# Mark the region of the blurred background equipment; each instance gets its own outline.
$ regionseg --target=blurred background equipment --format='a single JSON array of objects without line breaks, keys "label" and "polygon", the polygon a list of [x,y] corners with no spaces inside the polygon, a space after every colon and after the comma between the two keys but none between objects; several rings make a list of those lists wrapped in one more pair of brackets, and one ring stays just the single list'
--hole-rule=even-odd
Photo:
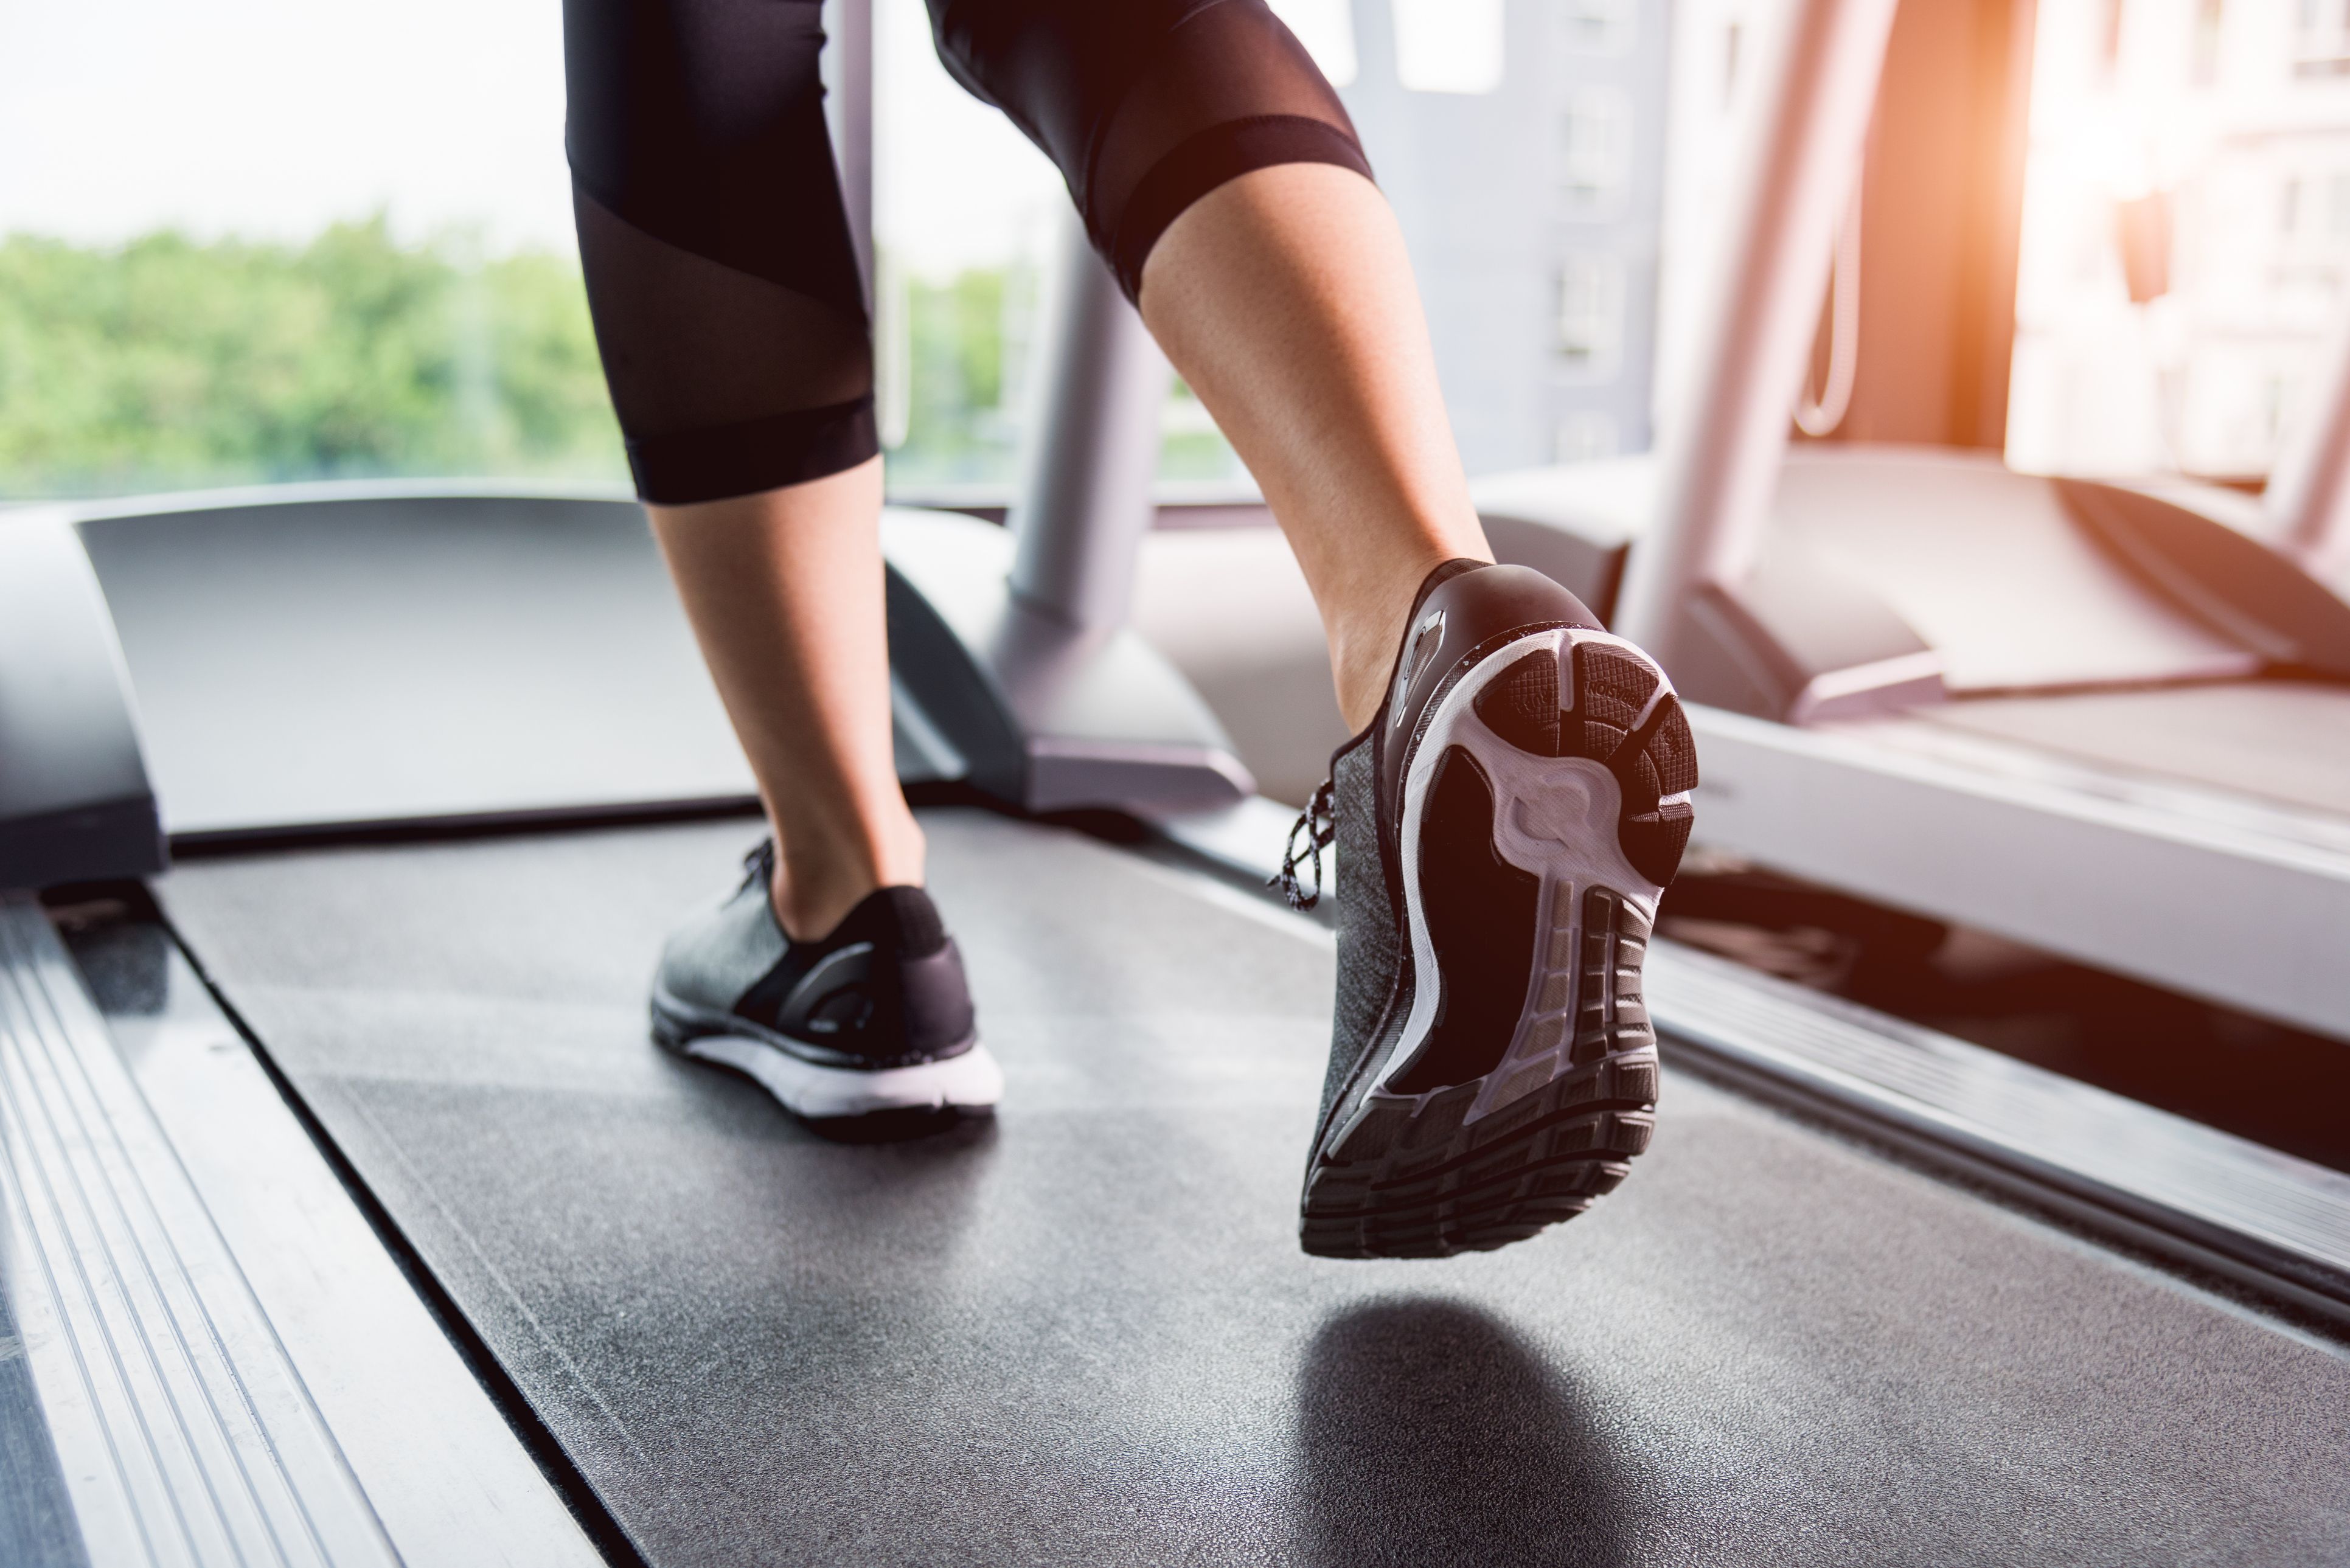
[{"label": "blurred background equipment", "polygon": [[279,0],[0,12],[0,1561],[746,1563],[822,1557],[1551,1562],[1702,1540],[1709,1561],[2035,1559],[2337,1558],[2350,1277],[2349,664],[2343,659],[2350,340],[2330,338],[2350,269],[2350,36],[2329,8],[2170,0],[1282,0],[1347,100],[1408,233],[1490,535],[1663,649],[1702,737],[1698,851],[1662,909],[1648,988],[1673,1080],[1648,1181],[1564,1237],[1449,1272],[1438,1303],[1295,1254],[1287,1155],[1322,1071],[1328,932],[1250,894],[1340,733],[1311,599],[1232,454],[1067,232],[1050,168],[935,67],[914,0],[835,1],[832,104],[851,210],[868,214],[893,502],[887,530],[898,747],[1011,1091],[1001,1126],[868,1147],[825,1142],[742,1086],[677,1070],[646,1044],[640,988],[660,930],[757,836],[745,774],[621,474],[569,246],[554,12],[429,0],[400,16]]},{"label": "blurred background equipment", "polygon": [[2170,202],[2167,192],[2153,192],[2115,202],[2116,235],[2120,253],[2126,289],[2132,304],[2145,305],[2166,295],[2170,289],[2170,262],[2173,244]]},{"label": "blurred background equipment", "polygon": [[[2337,987],[2324,951],[2350,921],[2350,773],[2309,738],[2350,731],[2350,578],[2327,576],[2344,545],[2325,503],[2349,454],[2330,389],[2306,400],[2302,438],[2265,509],[2235,490],[2163,475],[2043,478],[1999,461],[2020,440],[1983,363],[2003,348],[2032,234],[2013,222],[2029,179],[2027,13],[1989,5],[1882,12],[1885,86],[1866,134],[1858,360],[1851,407],[1832,441],[1790,444],[1784,400],[1800,379],[1838,209],[1863,131],[1815,85],[1762,109],[1737,221],[1698,319],[1684,421],[1655,456],[1597,472],[1570,464],[1482,481],[1490,514],[1571,535],[1544,559],[1631,631],[1661,647],[1680,687],[1703,705],[1706,841],[1797,876],[2331,1034],[2350,1033],[2350,988]],[[1933,219],[1939,265],[1915,265],[1916,235],[1892,226],[1923,188],[1963,193]],[[1786,84],[1829,71],[1846,38],[1797,29]],[[2060,71],[2080,9],[2050,5],[2037,24]],[[2111,229],[2101,247],[2116,297],[2131,290]],[[2132,230],[2144,284],[2160,224]],[[2137,35],[2116,21],[2114,70]],[[2327,374],[2350,382],[2349,354]]]}]

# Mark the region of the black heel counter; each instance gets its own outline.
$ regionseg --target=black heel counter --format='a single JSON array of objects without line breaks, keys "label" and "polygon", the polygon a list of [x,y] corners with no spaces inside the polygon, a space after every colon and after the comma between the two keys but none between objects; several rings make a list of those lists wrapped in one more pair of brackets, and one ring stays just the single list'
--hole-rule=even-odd
[{"label": "black heel counter", "polygon": [[975,1012],[957,945],[950,939],[927,954],[899,957],[893,977],[897,1017],[903,1030],[904,1048],[909,1056],[931,1060],[967,1049],[975,1038]]}]

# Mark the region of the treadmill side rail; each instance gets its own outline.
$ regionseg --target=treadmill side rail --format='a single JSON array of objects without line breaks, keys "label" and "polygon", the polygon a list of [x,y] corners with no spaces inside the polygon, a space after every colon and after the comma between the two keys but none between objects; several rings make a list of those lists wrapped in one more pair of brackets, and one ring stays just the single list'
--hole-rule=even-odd
[{"label": "treadmill side rail", "polygon": [[43,509],[0,522],[0,888],[35,888],[69,882],[141,877],[162,869],[164,851],[158,808],[148,781],[128,679],[115,630],[87,555],[64,509]]},{"label": "treadmill side rail", "polygon": [[2080,775],[2022,747],[1924,743],[1898,720],[1830,730],[1800,730],[1694,703],[1688,710],[1706,766],[1696,805],[1704,843],[1877,901],[1997,932],[2080,961],[2325,1033],[2350,1037],[2350,989],[2340,982],[2339,933],[2350,929],[2350,851],[2309,834],[2295,837],[2173,791],[2137,788],[2120,775]]},{"label": "treadmill side rail", "polygon": [[2240,1282],[2337,1325],[2350,1325],[2350,1177],[1972,1044],[1752,971],[1682,944],[1660,940],[1651,950],[1652,999],[1669,1062],[1683,1050],[1747,1091],[1817,1114],[2062,1212],[2115,1238]]},{"label": "treadmill side rail", "polygon": [[50,1451],[85,1553],[50,1557],[61,1562],[330,1564],[397,1563],[398,1554],[127,1069],[40,905],[21,893],[0,893],[0,1233],[6,1314],[20,1336],[44,1430],[6,1434],[11,1452]]},{"label": "treadmill side rail", "polygon": [[1684,608],[1683,670],[1675,676],[1689,699],[1798,724],[1866,717],[1945,699],[1944,661],[1889,606],[1830,562],[1791,545],[1761,559],[1737,586],[1703,585]]}]

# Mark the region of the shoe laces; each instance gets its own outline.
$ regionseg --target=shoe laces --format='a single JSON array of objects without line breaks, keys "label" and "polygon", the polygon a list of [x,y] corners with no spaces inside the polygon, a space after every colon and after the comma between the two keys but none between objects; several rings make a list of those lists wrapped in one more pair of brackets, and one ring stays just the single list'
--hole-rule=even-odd
[{"label": "shoe laces", "polygon": [[744,878],[737,892],[745,891],[755,886],[772,886],[776,865],[775,842],[771,836],[760,841],[743,858]]},{"label": "shoe laces", "polygon": [[[1318,904],[1324,886],[1323,851],[1335,842],[1334,788],[1326,778],[1315,791],[1289,833],[1280,870],[1265,885],[1279,888],[1290,908],[1301,911],[1311,909]],[[1306,892],[1297,874],[1300,867],[1310,864],[1313,871],[1313,890]]]}]

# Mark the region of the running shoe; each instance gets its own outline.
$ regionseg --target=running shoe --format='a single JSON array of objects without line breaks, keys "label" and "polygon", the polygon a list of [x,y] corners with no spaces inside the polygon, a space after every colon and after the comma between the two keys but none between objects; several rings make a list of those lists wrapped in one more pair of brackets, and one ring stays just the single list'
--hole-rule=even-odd
[{"label": "running shoe", "polygon": [[783,931],[770,900],[775,851],[769,840],[747,857],[743,885],[713,911],[691,920],[668,941],[651,991],[652,1033],[658,1044],[689,1057],[733,1068],[758,1081],[796,1115],[817,1122],[901,1112],[988,1109],[1000,1100],[1003,1080],[996,1062],[980,1043],[959,952],[927,893],[915,887],[884,887],[863,899],[823,940],[794,941]]},{"label": "running shoe", "polygon": [[[1330,775],[1294,833],[1280,880],[1301,907],[1319,898],[1322,847],[1335,843],[1338,968],[1332,1054],[1303,1192],[1301,1241],[1307,1253],[1347,1258],[1440,1256],[1503,1246],[1580,1212],[1620,1181],[1651,1137],[1659,1074],[1655,1039],[1641,997],[1641,967],[1658,902],[1687,845],[1697,771],[1690,729],[1660,668],[1638,649],[1608,632],[1574,596],[1532,569],[1455,559],[1422,584],[1381,713],[1334,755]],[[1297,874],[1310,860],[1315,885],[1309,893]]]}]

